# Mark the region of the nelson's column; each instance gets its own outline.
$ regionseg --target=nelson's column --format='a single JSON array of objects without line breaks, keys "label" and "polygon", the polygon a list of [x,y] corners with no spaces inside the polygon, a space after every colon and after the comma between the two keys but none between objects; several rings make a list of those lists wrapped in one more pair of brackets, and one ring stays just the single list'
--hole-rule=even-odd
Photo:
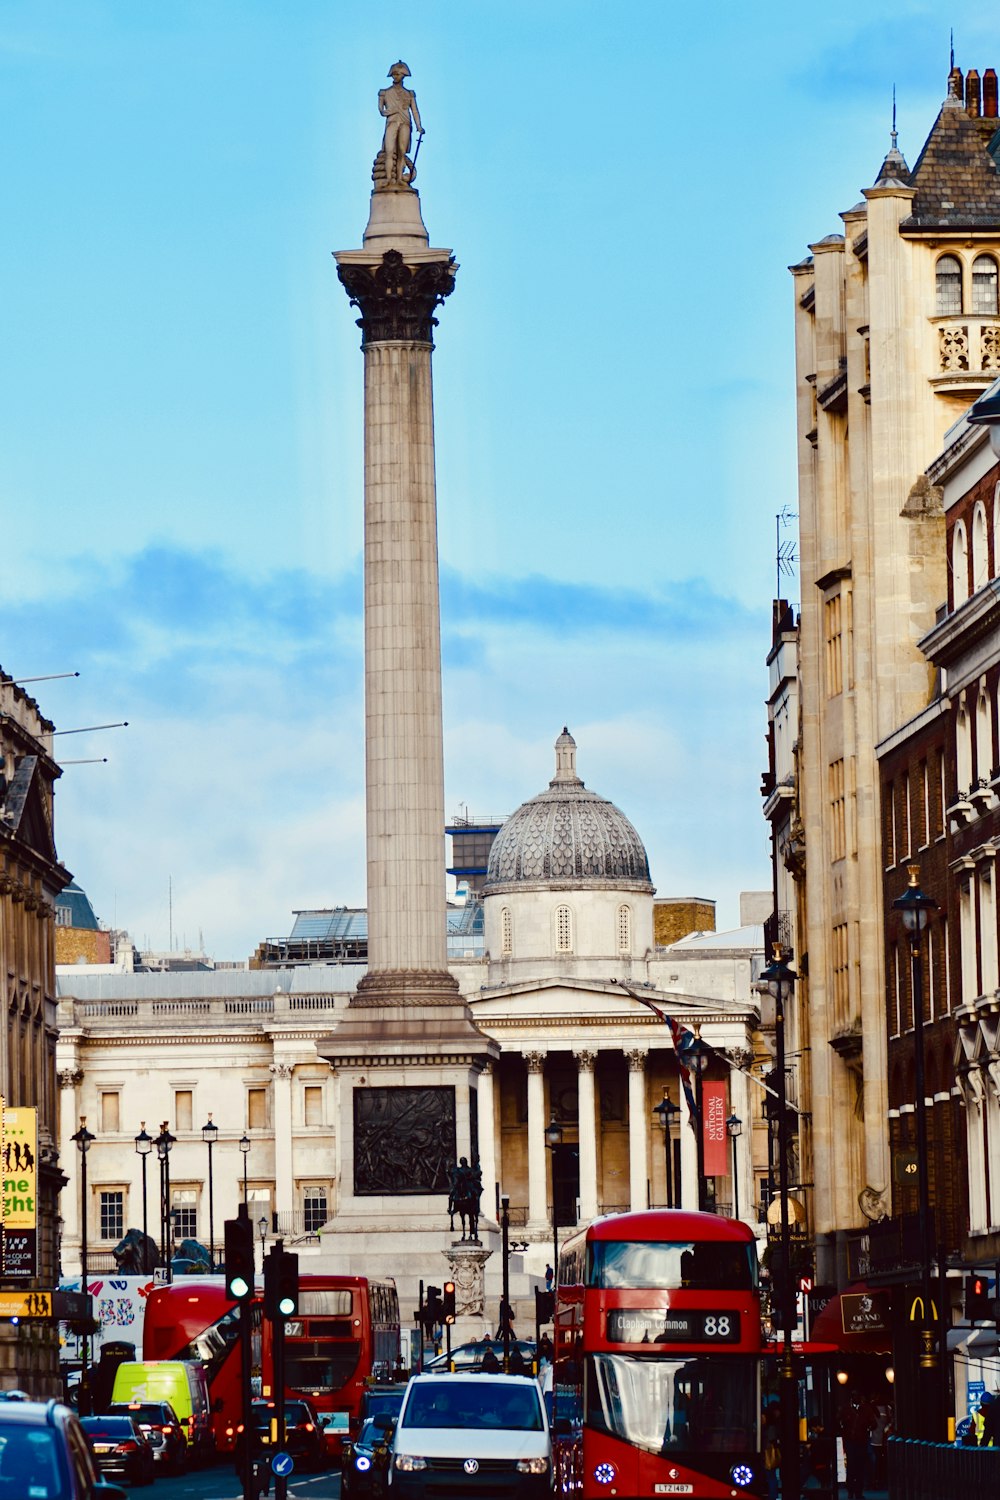
[{"label": "nelson's column", "polygon": [[478,1029],[447,967],[440,636],[431,354],[435,310],[453,290],[457,266],[450,250],[430,248],[414,181],[416,152],[409,156],[412,128],[423,134],[415,96],[403,83],[410,70],[400,61],[390,71],[391,85],[379,93],[379,109],[386,122],[383,146],[375,160],[369,218],[361,249],[336,253],[339,278],[359,314],[364,360],[364,560],[368,970],[335,1033],[318,1044],[339,1075],[339,1192],[333,1223],[337,1249],[371,1259],[386,1249],[385,1230],[432,1231],[438,1257],[452,1168],[459,1156],[477,1156],[476,1082],[482,1068],[500,1049]]}]

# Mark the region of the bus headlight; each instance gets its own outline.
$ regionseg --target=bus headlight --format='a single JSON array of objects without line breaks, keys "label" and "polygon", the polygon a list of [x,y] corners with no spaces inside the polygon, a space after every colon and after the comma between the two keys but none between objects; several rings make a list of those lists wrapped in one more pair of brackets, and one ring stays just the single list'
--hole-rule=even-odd
[{"label": "bus headlight", "polygon": [[394,1459],[394,1466],[398,1472],[414,1472],[423,1470],[427,1468],[427,1460],[423,1457],[406,1454],[397,1454]]},{"label": "bus headlight", "polygon": [[597,1465],[594,1470],[594,1478],[597,1483],[604,1485],[608,1485],[612,1483],[616,1477],[616,1469],[614,1465],[608,1462],[602,1462]]},{"label": "bus headlight", "polygon": [[519,1460],[516,1464],[517,1471],[526,1474],[544,1474],[548,1472],[548,1459],[540,1456]]},{"label": "bus headlight", "polygon": [[744,1489],[752,1483],[754,1476],[752,1468],[744,1462],[733,1466],[730,1472],[730,1477],[733,1484]]}]

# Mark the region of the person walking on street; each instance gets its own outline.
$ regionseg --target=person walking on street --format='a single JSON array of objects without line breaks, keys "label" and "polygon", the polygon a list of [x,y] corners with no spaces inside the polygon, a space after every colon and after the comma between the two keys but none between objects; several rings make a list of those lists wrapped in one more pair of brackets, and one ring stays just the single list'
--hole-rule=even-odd
[{"label": "person walking on street", "polygon": [[848,1500],[864,1500],[863,1494],[869,1457],[870,1437],[875,1421],[874,1408],[855,1388],[850,1394],[848,1406],[842,1421],[842,1435],[845,1447],[847,1490]]}]

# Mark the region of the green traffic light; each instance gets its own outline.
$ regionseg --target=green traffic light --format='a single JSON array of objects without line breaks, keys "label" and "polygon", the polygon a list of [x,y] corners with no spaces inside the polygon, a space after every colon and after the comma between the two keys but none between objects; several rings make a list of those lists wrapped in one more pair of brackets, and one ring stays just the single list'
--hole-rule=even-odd
[{"label": "green traffic light", "polygon": [[235,1276],[231,1279],[230,1286],[231,1295],[238,1299],[240,1299],[248,1295],[250,1291],[249,1283],[241,1276]]},{"label": "green traffic light", "polygon": [[288,1317],[295,1311],[295,1302],[293,1298],[286,1296],[281,1298],[278,1305],[279,1311],[283,1316]]}]

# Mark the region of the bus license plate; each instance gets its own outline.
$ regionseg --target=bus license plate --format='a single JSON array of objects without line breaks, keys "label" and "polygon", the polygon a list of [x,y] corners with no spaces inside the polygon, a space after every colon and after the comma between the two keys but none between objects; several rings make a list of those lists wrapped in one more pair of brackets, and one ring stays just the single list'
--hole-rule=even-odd
[{"label": "bus license plate", "polygon": [[693,1494],[693,1484],[683,1483],[654,1483],[653,1488],[654,1493],[659,1494]]}]

